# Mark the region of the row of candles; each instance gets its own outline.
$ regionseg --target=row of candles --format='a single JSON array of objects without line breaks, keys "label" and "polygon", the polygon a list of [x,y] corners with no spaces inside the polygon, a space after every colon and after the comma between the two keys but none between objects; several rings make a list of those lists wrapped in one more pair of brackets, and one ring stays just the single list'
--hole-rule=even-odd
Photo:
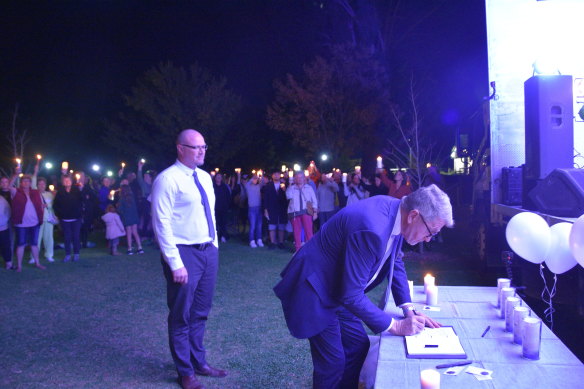
[{"label": "row of candles", "polygon": [[[69,162],[64,160],[61,164],[61,171],[67,171],[68,169],[71,174],[75,171],[69,169]],[[21,169],[22,160],[21,158],[14,158],[18,169]],[[99,165],[94,164],[91,170],[98,171],[100,170]],[[48,170],[53,167],[52,163],[47,162],[45,166]],[[42,154],[37,154],[36,158],[39,163],[42,158]],[[120,165],[122,170],[126,167],[126,163],[122,161]],[[107,175],[109,176],[113,176],[113,172],[108,170]],[[142,164],[146,163],[146,160],[143,158],[139,160]],[[20,175],[22,176],[22,172]],[[79,177],[76,178],[79,179]]]},{"label": "row of candles", "polygon": [[[283,175],[287,173],[290,182],[292,182],[295,171],[300,171],[300,168],[295,165],[294,169],[289,169],[286,165],[282,165],[281,171]],[[251,170],[251,174],[256,175],[261,178],[265,173],[262,169],[254,170]],[[331,178],[334,171],[340,174],[341,170],[337,168],[333,168],[331,173],[327,173],[327,177]],[[215,176],[216,174],[220,172],[220,168],[216,168],[210,172],[211,176]],[[348,173],[344,172],[346,173],[342,173],[342,182],[346,184]],[[360,174],[361,172],[361,166],[355,166],[355,173]],[[310,176],[310,172],[307,168],[304,172],[304,176],[308,177]],[[240,174],[242,170],[241,168],[235,168],[234,170],[236,174]],[[315,164],[311,161],[311,165]]]}]

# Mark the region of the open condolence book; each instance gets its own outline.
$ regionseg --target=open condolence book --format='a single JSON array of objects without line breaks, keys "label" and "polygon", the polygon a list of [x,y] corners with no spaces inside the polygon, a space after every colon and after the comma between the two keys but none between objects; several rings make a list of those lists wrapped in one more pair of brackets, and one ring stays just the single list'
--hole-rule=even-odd
[{"label": "open condolence book", "polygon": [[436,359],[447,359],[468,358],[463,348],[459,338],[451,326],[445,326],[440,328],[425,328],[420,334],[405,337],[406,352],[407,358]]}]

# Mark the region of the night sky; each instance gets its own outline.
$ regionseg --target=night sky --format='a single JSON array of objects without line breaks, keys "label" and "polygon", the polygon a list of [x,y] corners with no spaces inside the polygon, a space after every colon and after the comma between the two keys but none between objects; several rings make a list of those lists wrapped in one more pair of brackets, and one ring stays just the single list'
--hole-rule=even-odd
[{"label": "night sky", "polygon": [[[320,50],[314,43],[313,14],[315,1],[298,0],[153,2],[149,1],[78,1],[4,1],[0,15],[0,122],[3,134],[9,130],[15,103],[20,105],[19,127],[28,129],[32,138],[26,154],[44,153],[55,160],[66,159],[87,163],[92,159],[123,158],[110,150],[100,136],[104,120],[112,117],[123,108],[122,95],[127,93],[141,74],[161,61],[171,61],[177,65],[189,65],[195,61],[228,79],[229,86],[242,96],[247,109],[263,113],[273,97],[272,81],[289,73],[300,74],[303,63],[310,61]],[[404,25],[416,25],[413,32],[395,47],[396,62],[411,69],[427,87],[427,101],[439,112],[431,120],[453,142],[453,128],[462,124],[479,107],[481,98],[488,93],[484,0],[407,0],[402,6]],[[417,26],[415,16],[435,4],[444,4],[429,18]],[[1,165],[6,168],[12,156],[3,148]]]}]

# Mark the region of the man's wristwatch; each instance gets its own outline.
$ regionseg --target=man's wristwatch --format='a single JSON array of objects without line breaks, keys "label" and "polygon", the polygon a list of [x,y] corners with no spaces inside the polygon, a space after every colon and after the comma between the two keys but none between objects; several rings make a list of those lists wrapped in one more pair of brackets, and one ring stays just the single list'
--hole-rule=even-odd
[{"label": "man's wristwatch", "polygon": [[404,308],[401,308],[405,311],[410,311],[414,313],[414,315],[417,315],[417,313],[413,304],[409,304],[402,307]]}]

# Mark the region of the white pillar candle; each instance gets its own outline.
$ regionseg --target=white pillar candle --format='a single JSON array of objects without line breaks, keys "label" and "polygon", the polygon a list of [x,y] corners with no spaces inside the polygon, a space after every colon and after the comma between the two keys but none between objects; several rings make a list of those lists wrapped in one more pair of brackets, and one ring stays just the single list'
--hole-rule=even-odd
[{"label": "white pillar candle", "polygon": [[347,182],[347,173],[342,173],[342,182],[345,183]]},{"label": "white pillar candle", "polygon": [[501,289],[501,301],[500,314],[500,318],[505,318],[505,304],[507,297],[512,297],[515,292],[515,288],[505,287]]},{"label": "white pillar candle", "polygon": [[410,296],[412,299],[413,302],[413,282],[414,281],[408,280],[408,284],[410,293]]},{"label": "white pillar candle", "polygon": [[521,345],[522,341],[523,319],[529,315],[529,308],[522,306],[515,306],[513,312],[513,325],[514,343]]},{"label": "white pillar candle", "polygon": [[67,161],[63,161],[62,164],[61,168],[63,169],[61,170],[67,170],[69,166],[68,162]]},{"label": "white pillar candle", "polygon": [[513,332],[513,309],[520,304],[520,299],[516,297],[507,297],[505,305],[505,331],[508,332]]},{"label": "white pillar candle", "polygon": [[437,371],[432,369],[428,369],[420,372],[420,377],[421,389],[440,389],[440,373]]},{"label": "white pillar candle", "polygon": [[535,360],[539,360],[540,358],[541,335],[542,323],[540,319],[533,317],[527,317],[523,319],[523,330],[522,337],[523,353],[523,357],[528,359]]},{"label": "white pillar candle", "polygon": [[382,169],[383,167],[382,161],[382,157],[380,156],[378,156],[377,159],[377,166],[376,164],[377,169]]},{"label": "white pillar candle", "polygon": [[435,285],[435,276],[434,278],[431,274],[427,274],[424,278],[424,293],[427,293],[427,287],[430,285]]},{"label": "white pillar candle", "polygon": [[438,306],[438,289],[436,285],[428,285],[426,293],[426,305],[433,306]]},{"label": "white pillar candle", "polygon": [[498,278],[497,281],[497,299],[498,297],[497,304],[497,308],[501,308],[501,289],[505,287],[510,287],[511,280],[507,278]]}]

